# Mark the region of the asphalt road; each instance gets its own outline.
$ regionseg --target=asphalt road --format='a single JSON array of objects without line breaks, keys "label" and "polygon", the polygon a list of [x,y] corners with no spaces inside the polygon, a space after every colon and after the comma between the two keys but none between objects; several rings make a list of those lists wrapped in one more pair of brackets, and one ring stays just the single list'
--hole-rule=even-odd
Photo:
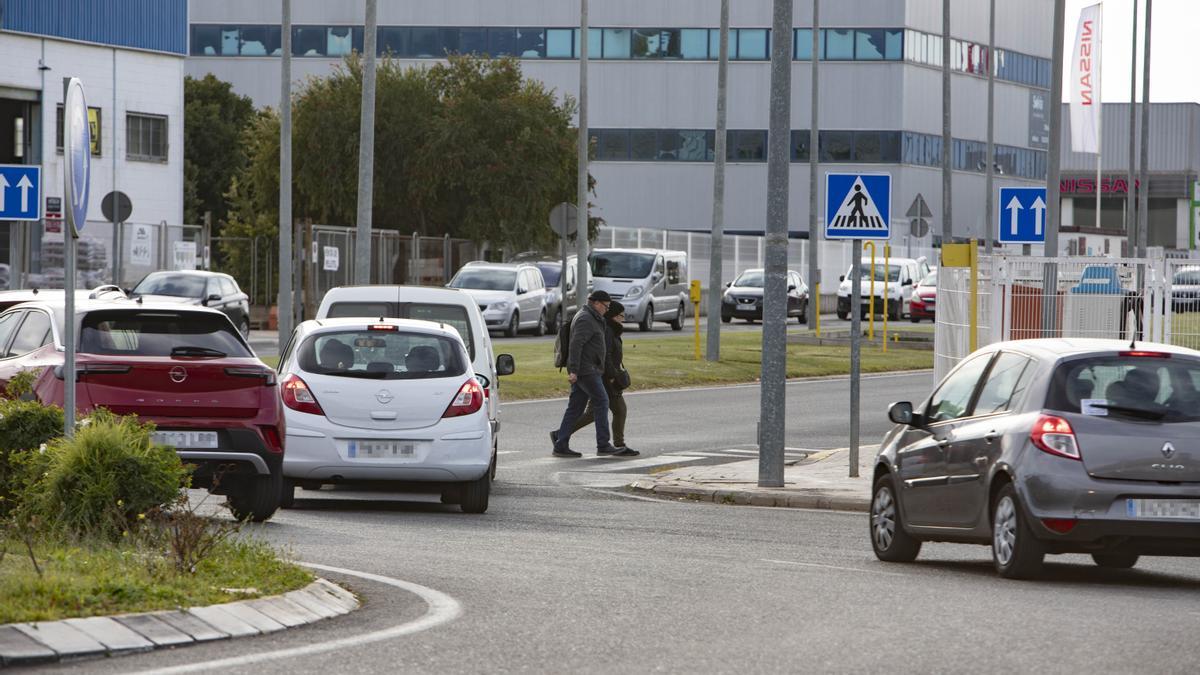
[{"label": "asphalt road", "polygon": [[[1200,570],[1192,559],[1146,559],[1131,571],[1102,571],[1082,556],[1053,557],[1042,581],[1016,582],[995,578],[986,547],[927,545],[916,564],[881,564],[871,555],[865,515],[646,500],[602,487],[618,474],[650,470],[690,453],[709,453],[689,461],[726,461],[753,444],[758,397],[754,386],[631,395],[629,442],[645,452],[639,460],[550,459],[546,432],[561,413],[562,400],[505,405],[500,475],[488,514],[472,517],[419,497],[343,490],[298,493],[300,509],[283,512],[256,532],[291,550],[297,559],[406,580],[448,595],[432,617],[446,621],[426,630],[301,656],[287,650],[319,650],[328,640],[363,641],[422,616],[427,606],[411,592],[344,574],[327,574],[366,596],[365,608],[347,617],[269,636],[66,666],[63,670],[102,672],[159,671],[182,664],[198,671],[247,673],[680,672],[1195,672],[1200,654],[1193,628],[1200,622]],[[844,446],[846,381],[790,383],[787,445],[796,449]],[[930,374],[877,377],[864,382],[864,438],[873,443],[886,428],[881,409],[890,399],[917,398],[930,387]]]}]

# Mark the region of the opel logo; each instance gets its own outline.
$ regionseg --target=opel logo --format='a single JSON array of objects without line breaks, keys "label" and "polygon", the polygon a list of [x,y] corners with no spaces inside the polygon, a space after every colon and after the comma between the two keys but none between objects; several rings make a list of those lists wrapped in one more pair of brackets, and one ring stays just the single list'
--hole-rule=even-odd
[{"label": "opel logo", "polygon": [[1169,459],[1175,455],[1176,449],[1171,442],[1167,442],[1161,447],[1161,452],[1164,457],[1165,458]]},{"label": "opel logo", "polygon": [[169,372],[169,376],[172,381],[176,383],[181,383],[185,381],[188,375],[186,369],[181,366],[173,366]]},{"label": "opel logo", "polygon": [[375,396],[379,402],[383,404],[387,404],[392,401],[394,397],[391,392],[386,389],[381,389]]}]

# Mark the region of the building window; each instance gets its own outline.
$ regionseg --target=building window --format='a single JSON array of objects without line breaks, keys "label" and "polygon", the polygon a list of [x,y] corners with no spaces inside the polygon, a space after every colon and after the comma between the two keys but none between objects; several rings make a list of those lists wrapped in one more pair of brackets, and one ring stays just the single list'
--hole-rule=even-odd
[{"label": "building window", "polygon": [[282,54],[281,41],[281,30],[279,26],[245,26],[240,29],[239,44],[239,54],[243,56],[277,56]]},{"label": "building window", "polygon": [[[101,109],[97,107],[88,107],[88,114],[91,148],[91,156],[100,157],[102,153],[102,120]],[[56,149],[58,153],[63,153],[64,123],[63,105],[58,103],[56,111]]]},{"label": "building window", "polygon": [[768,39],[769,31],[765,29],[737,29],[738,39],[737,60],[766,60],[768,56]]},{"label": "building window", "polygon": [[629,159],[629,130],[614,129],[606,130],[597,129],[590,132],[591,143],[595,148],[595,158],[600,161],[625,161]]},{"label": "building window", "polygon": [[547,29],[546,34],[546,56],[549,58],[568,59],[572,58],[574,51],[574,31],[570,29]]},{"label": "building window", "polygon": [[662,161],[676,161],[693,162],[712,161],[714,157],[715,132],[707,130],[664,130],[659,132],[659,146],[657,160]]},{"label": "building window", "polygon": [[631,43],[632,31],[629,29],[603,29],[602,58],[607,59],[627,59],[631,57]]},{"label": "building window", "polygon": [[680,33],[680,50],[682,58],[688,60],[701,60],[719,58],[719,52],[709,55],[708,46],[708,29],[682,29]]},{"label": "building window", "polygon": [[387,27],[379,27],[377,34],[377,49],[380,56],[386,56],[399,57],[407,54],[410,34],[409,28],[403,27],[385,26]]},{"label": "building window", "polygon": [[656,130],[634,129],[629,132],[630,159],[637,161],[652,161],[658,159],[658,134]]},{"label": "building window", "polygon": [[128,160],[159,162],[163,163],[168,162],[167,117],[137,113],[126,113],[126,155]]},{"label": "building window", "polygon": [[[603,57],[601,48],[603,43],[602,29],[589,29],[588,48],[589,59],[597,59]],[[574,29],[574,58],[580,58],[580,44],[579,29]]]},{"label": "building window", "polygon": [[886,49],[884,31],[879,29],[871,30],[855,30],[855,60],[884,60]]},{"label": "building window", "polygon": [[810,160],[810,130],[793,130],[791,133],[791,161],[796,162],[806,162]]},{"label": "building window", "polygon": [[207,25],[192,25],[191,30],[190,54],[194,56],[214,56],[219,54],[221,30],[219,26]]},{"label": "building window", "polygon": [[827,29],[823,31],[825,39],[824,58],[828,60],[854,60],[854,30]]},{"label": "building window", "polygon": [[759,162],[766,161],[767,132],[756,130],[730,130],[727,134],[727,160],[737,162]]},{"label": "building window", "polygon": [[848,162],[852,160],[853,154],[853,132],[847,131],[820,131],[819,138],[820,160],[824,162]]},{"label": "building window", "polygon": [[[715,60],[719,58],[720,36],[720,29],[709,29],[709,59]],[[737,59],[738,30],[730,28],[728,35],[728,56],[730,60]]]}]

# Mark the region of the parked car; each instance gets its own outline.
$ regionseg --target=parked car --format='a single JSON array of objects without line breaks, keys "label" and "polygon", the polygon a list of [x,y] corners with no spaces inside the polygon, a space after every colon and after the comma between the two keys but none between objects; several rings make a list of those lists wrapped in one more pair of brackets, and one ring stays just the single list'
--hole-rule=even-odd
[{"label": "parked car", "polygon": [[513,264],[491,263],[477,261],[465,264],[451,280],[447,287],[464,290],[475,299],[489,329],[502,329],[506,337],[515,337],[519,331],[528,330],[539,336],[546,334],[550,318],[546,305],[547,294],[542,274],[536,265],[523,263]]},{"label": "parked car", "polygon": [[[85,412],[101,406],[121,415],[132,414],[156,425],[155,441],[175,447],[184,462],[195,466],[191,485],[227,496],[234,517],[256,521],[268,520],[278,506],[282,474],[284,419],[274,372],[256,357],[228,317],[214,310],[170,304],[86,300],[76,304],[73,321],[77,337],[77,410]],[[61,299],[26,303],[0,313],[0,387],[22,370],[40,369],[33,389],[38,401],[63,406],[65,308]]]},{"label": "parked car", "polygon": [[496,460],[483,387],[474,373],[466,347],[457,330],[447,325],[428,321],[349,318],[305,321],[296,330],[279,368],[288,428],[288,453],[284,461],[283,506],[292,507],[295,482],[310,485],[380,481],[409,483],[409,488],[437,490],[445,503],[459,503],[464,512],[481,513],[487,510],[492,476]]},{"label": "parked car", "polygon": [[935,268],[917,284],[910,301],[910,320],[914,323],[919,323],[921,319],[935,320],[937,285],[937,272]]},{"label": "parked car", "polygon": [[1004,577],[1024,578],[1036,575],[1046,554],[1087,553],[1103,568],[1130,568],[1144,555],[1200,556],[1200,352],[1167,345],[1091,339],[1040,339],[998,343],[972,353],[950,372],[922,404],[892,403],[888,416],[896,425],[884,438],[874,471],[870,532],[875,555],[886,561],[913,561],[925,540],[991,545],[995,570]]},{"label": "parked car", "polygon": [[230,275],[206,271],[160,271],[151,273],[142,279],[128,294],[132,297],[154,302],[171,302],[205,306],[222,312],[228,316],[243,336],[248,336],[250,328],[249,298]]},{"label": "parked car", "polygon": [[513,263],[523,262],[536,265],[542,273],[547,295],[546,305],[550,319],[549,332],[556,333],[560,318],[564,322],[570,322],[578,308],[577,271],[577,256],[567,257],[566,288],[566,300],[564,304],[561,292],[562,259],[536,252],[525,252],[513,256],[509,261]]},{"label": "parked car", "polygon": [[[22,303],[37,301],[64,301],[65,295],[63,289],[40,289],[17,290],[0,292],[0,312]],[[102,285],[90,290],[75,290],[76,303],[88,300],[120,300],[127,299],[127,295],[120,287],[113,285]]]},{"label": "parked car", "polygon": [[655,321],[667,321],[675,331],[682,329],[688,299],[687,252],[650,249],[596,249],[589,257],[591,276],[589,290],[602,290],[623,304],[629,321],[638,323],[640,330],[649,331]]},{"label": "parked car", "polygon": [[[744,319],[748,322],[763,319],[763,301],[765,278],[765,272],[762,268],[745,270],[732,282],[727,284],[722,297],[721,320],[728,324],[735,318]],[[800,323],[806,323],[809,298],[808,289],[798,273],[790,270],[787,273],[787,317],[797,317]]]},{"label": "parked car", "polygon": [[513,357],[505,353],[494,357],[492,343],[480,309],[473,297],[464,291],[455,289],[412,286],[348,286],[329,289],[317,310],[316,320],[337,318],[362,317],[396,319],[418,319],[442,323],[456,329],[466,346],[473,371],[482,384],[492,431],[493,451],[497,452],[500,435],[500,401],[499,376],[511,374],[515,368]]},{"label": "parked car", "polygon": [[1187,266],[1178,268],[1172,278],[1171,292],[1173,312],[1193,312],[1200,311],[1200,266]]},{"label": "parked car", "polygon": [[[883,298],[887,295],[889,319],[896,320],[909,315],[911,298],[917,282],[927,276],[931,270],[925,259],[891,258],[885,267],[882,259],[876,257],[874,274],[875,284],[875,312],[883,313]],[[852,286],[853,267],[838,279],[841,283],[838,290],[837,311],[838,318],[844,320],[849,318],[851,305],[850,298]],[[871,281],[872,275],[870,258],[863,258],[861,262],[861,282],[862,314],[865,318],[870,311]]]}]

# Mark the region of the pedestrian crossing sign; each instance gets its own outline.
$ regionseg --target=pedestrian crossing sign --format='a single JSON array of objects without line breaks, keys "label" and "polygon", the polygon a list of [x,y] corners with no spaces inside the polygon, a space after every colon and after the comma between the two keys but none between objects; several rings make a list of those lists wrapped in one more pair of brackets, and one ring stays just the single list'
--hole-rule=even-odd
[{"label": "pedestrian crossing sign", "polygon": [[890,239],[890,213],[891,175],[884,173],[826,173],[825,238],[830,239]]}]

